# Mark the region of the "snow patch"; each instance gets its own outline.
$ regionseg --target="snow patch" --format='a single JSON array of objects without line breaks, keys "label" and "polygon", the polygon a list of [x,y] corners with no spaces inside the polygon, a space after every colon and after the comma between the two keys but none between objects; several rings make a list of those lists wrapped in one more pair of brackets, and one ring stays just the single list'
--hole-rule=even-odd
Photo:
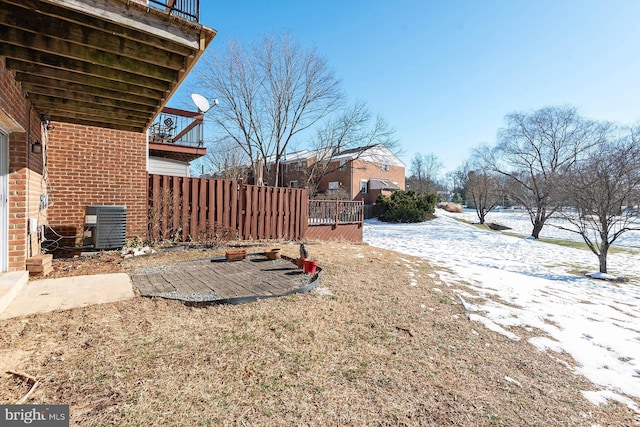
[{"label": "snow patch", "polygon": [[597,391],[581,391],[585,398],[595,405],[599,406],[602,405],[606,405],[609,400],[617,401],[624,404],[636,413],[640,414],[640,408],[630,399],[620,395],[610,390],[601,390]]},{"label": "snow patch", "polygon": [[459,300],[460,300],[462,305],[465,310],[473,312],[477,311],[477,307],[472,304],[469,303],[464,300],[461,295],[458,295]]},{"label": "snow patch", "polygon": [[546,337],[532,337],[527,341],[531,344],[539,350],[539,351],[544,352],[548,349],[557,353],[561,353],[563,351],[562,347],[559,342],[553,340]]},{"label": "snow patch", "polygon": [[604,280],[613,281],[618,280],[617,277],[610,275],[606,273],[596,272],[592,272],[594,273],[589,273],[585,275],[594,279]]},{"label": "snow patch", "polygon": [[512,340],[517,341],[521,339],[516,335],[511,332],[506,330],[497,324],[485,317],[475,314],[468,314],[469,320],[478,322],[484,325],[488,329],[501,334]]},{"label": "snow patch", "polygon": [[522,387],[521,383],[518,381],[508,376],[506,376],[504,377],[505,381],[512,383],[520,387]]},{"label": "snow patch", "polygon": [[[640,330],[638,323],[640,308],[640,252],[617,252],[608,254],[608,266],[613,275],[577,276],[575,270],[592,271],[598,264],[598,259],[591,252],[508,235],[478,228],[454,219],[445,212],[437,211],[438,217],[431,221],[414,224],[392,224],[367,219],[363,228],[364,241],[375,247],[380,247],[423,259],[433,267],[434,278],[459,296],[469,318],[512,339],[520,338],[504,328],[516,326],[529,331],[540,331],[547,336],[528,339],[531,345],[586,378],[605,391],[640,399],[640,370],[633,358],[640,354]],[[504,224],[522,236],[530,234],[531,224],[526,213],[506,211],[490,212],[489,221]],[[576,240],[576,236],[557,227],[545,226],[540,236]],[[633,248],[640,248],[640,232],[628,232],[617,240],[618,245]],[[576,363],[572,367],[553,353],[567,353]],[[616,274],[632,278],[629,282],[612,282]],[[401,258],[397,264],[409,266],[417,264]],[[593,276],[609,280],[592,280]]]},{"label": "snow patch", "polygon": [[330,289],[323,287],[317,287],[314,289],[317,294],[323,296],[335,296],[335,295]]}]

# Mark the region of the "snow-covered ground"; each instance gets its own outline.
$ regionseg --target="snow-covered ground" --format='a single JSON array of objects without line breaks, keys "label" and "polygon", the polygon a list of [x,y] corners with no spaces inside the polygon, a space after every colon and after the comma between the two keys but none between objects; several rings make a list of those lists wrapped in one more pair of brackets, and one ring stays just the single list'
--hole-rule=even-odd
[{"label": "snow-covered ground", "polygon": [[[541,335],[528,340],[532,346],[554,358],[554,352],[564,351],[572,356],[577,365],[572,368],[590,380],[595,388],[582,393],[596,405],[610,399],[622,401],[639,414],[640,384],[640,253],[610,253],[608,260],[609,272],[632,280],[622,283],[597,280],[579,275],[579,271],[595,272],[598,268],[598,258],[590,252],[484,230],[451,218],[452,214],[437,210],[437,219],[419,224],[389,224],[370,219],[364,225],[364,240],[372,245],[428,259],[439,272],[439,279],[456,292],[472,320],[515,340],[520,339],[514,326],[541,331]],[[512,211],[490,215],[488,220],[514,228],[515,232],[530,235],[529,219]],[[640,232],[631,232],[625,240],[625,246],[640,248]],[[560,237],[554,227],[548,227],[540,234],[544,237]],[[412,285],[420,285],[409,270]],[[478,219],[471,214],[461,214],[471,220]]]},{"label": "snow-covered ground", "polygon": [[[494,222],[511,228],[510,232],[527,236],[531,234],[532,225],[529,217],[525,210],[496,210],[488,213],[486,217],[486,222]],[[573,227],[567,221],[560,218],[552,218],[547,221],[540,234],[540,238],[553,238],[583,242],[582,237],[577,233],[561,229],[560,227],[568,228]],[[627,232],[622,235],[614,242],[614,246],[618,246],[640,250],[640,232]],[[477,223],[478,219],[477,214],[472,210],[465,209],[462,214],[451,214],[444,211],[438,211],[442,214],[465,219],[468,221]],[[634,223],[634,226],[640,227],[640,224]]]}]

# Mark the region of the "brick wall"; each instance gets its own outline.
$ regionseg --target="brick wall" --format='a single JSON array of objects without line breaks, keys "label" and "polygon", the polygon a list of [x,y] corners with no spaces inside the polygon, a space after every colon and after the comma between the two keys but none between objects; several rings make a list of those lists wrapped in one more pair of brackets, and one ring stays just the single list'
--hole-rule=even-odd
[{"label": "brick wall", "polygon": [[340,161],[329,162],[327,169],[330,172],[321,179],[318,185],[318,192],[325,192],[329,190],[329,182],[339,182],[339,187],[349,195],[358,194],[350,192],[352,171],[351,172],[352,161],[347,161],[344,165],[344,170],[340,170]]},{"label": "brick wall", "polygon": [[[14,74],[6,69],[4,57],[0,57],[0,108],[2,112],[4,124],[0,124],[3,131],[8,133],[9,146],[8,207],[8,271],[24,270],[26,258],[39,253],[38,234],[28,235],[28,218],[36,218],[42,225],[46,219],[46,213],[39,210],[39,195],[45,191],[46,184],[43,178],[44,162],[43,153],[32,153],[30,149],[31,143],[36,140],[44,144],[46,143],[42,125],[38,114],[31,106],[21,88],[20,84],[15,81]],[[6,129],[10,121],[12,129]]]},{"label": "brick wall", "polygon": [[[8,207],[8,271],[24,270],[26,259],[40,252],[39,233],[29,234],[29,218],[37,219],[39,227],[48,224],[65,232],[72,231],[80,244],[84,222],[84,210],[86,205],[127,205],[127,237],[146,237],[147,224],[146,203],[146,138],[143,134],[61,123],[50,123],[54,128],[47,132],[42,123],[39,114],[32,108],[19,83],[15,81],[14,74],[6,69],[4,57],[0,58],[0,129],[8,135],[9,146]],[[48,193],[54,204],[47,209],[41,209],[40,196]],[[46,148],[40,153],[32,153],[31,144],[37,140]]]},{"label": "brick wall", "polygon": [[367,162],[360,160],[353,161],[353,172],[352,193],[354,196],[353,200],[364,200],[364,204],[373,204],[379,192],[370,193],[364,194],[360,192],[361,180],[368,180],[372,178],[385,179],[395,183],[403,190],[405,189],[405,168],[398,166],[388,165],[388,170],[382,170],[382,165],[378,163]]},{"label": "brick wall", "polygon": [[339,162],[332,162],[329,166],[330,173],[323,177],[318,187],[319,192],[328,190],[329,182],[339,182],[345,191],[352,196],[352,201],[363,200],[365,204],[373,204],[378,193],[366,194],[360,192],[361,180],[368,180],[372,178],[385,179],[397,183],[401,190],[405,190],[405,168],[400,166],[389,165],[386,171],[382,169],[382,164],[360,160],[354,160],[346,163],[344,171],[339,170]]},{"label": "brick wall", "polygon": [[64,123],[52,122],[53,129],[49,133],[48,168],[53,204],[49,208],[49,224],[67,235],[71,231],[76,233],[76,244],[81,243],[84,224],[85,206],[90,205],[123,205],[127,207],[127,238],[147,237],[147,190],[146,167],[146,138],[145,134]]}]

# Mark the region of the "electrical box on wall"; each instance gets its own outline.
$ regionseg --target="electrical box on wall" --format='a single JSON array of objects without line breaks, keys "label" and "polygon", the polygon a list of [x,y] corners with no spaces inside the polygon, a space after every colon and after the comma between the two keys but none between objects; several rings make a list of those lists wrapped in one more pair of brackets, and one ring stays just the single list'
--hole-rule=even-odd
[{"label": "electrical box on wall", "polygon": [[49,205],[48,196],[47,194],[41,194],[40,197],[40,209],[47,209]]},{"label": "electrical box on wall", "polygon": [[29,234],[32,235],[37,233],[38,227],[38,222],[36,218],[29,218]]},{"label": "electrical box on wall", "polygon": [[84,245],[92,245],[94,249],[120,249],[125,245],[126,237],[126,206],[86,206],[85,213],[85,232]]}]

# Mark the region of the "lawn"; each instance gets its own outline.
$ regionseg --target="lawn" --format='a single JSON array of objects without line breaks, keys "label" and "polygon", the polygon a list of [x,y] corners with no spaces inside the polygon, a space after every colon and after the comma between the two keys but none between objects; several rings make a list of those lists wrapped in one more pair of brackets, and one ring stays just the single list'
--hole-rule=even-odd
[{"label": "lawn", "polygon": [[[566,426],[571,425],[633,425],[635,416],[624,404],[592,405],[580,392],[591,384],[566,366],[569,355],[538,352],[524,339],[517,342],[468,320],[454,292],[442,284],[430,265],[420,259],[363,244],[329,243],[307,246],[324,270],[319,289],[310,293],[234,306],[224,305],[192,306],[176,301],[138,297],[127,301],[0,321],[0,402],[13,403],[26,393],[28,385],[3,372],[9,369],[35,376],[41,383],[27,403],[70,404],[72,426],[134,426],[167,425],[179,426],[352,425]],[[124,271],[134,266],[221,254],[225,249],[207,250],[196,249],[120,262],[114,259],[102,263],[111,271]],[[102,271],[77,259],[58,270],[57,275]],[[281,244],[283,254],[295,257],[298,249],[294,244]],[[524,338],[541,332],[522,329],[517,333]]]}]

